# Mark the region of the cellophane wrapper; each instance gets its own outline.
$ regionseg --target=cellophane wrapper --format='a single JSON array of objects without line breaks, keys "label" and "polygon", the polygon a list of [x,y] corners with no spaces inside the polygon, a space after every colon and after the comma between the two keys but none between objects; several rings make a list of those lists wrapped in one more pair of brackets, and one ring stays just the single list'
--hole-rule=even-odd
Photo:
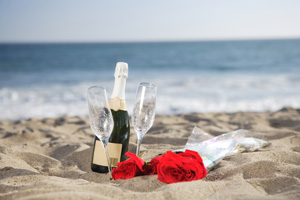
[{"label": "cellophane wrapper", "polygon": [[227,156],[247,151],[248,152],[254,151],[267,146],[271,144],[264,140],[252,137],[255,133],[247,130],[241,129],[223,134],[215,137],[210,134],[205,132],[196,126],[195,126],[184,148],[182,149],[175,150],[172,152],[184,152],[186,149],[195,151],[199,153],[203,160],[206,170],[209,171],[219,163],[223,159]]}]

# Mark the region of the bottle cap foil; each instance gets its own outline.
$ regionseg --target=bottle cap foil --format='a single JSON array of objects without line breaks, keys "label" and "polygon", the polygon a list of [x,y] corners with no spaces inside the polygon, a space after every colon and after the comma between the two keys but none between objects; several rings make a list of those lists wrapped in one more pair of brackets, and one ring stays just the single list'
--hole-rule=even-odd
[{"label": "bottle cap foil", "polygon": [[128,76],[128,64],[124,62],[119,62],[116,64],[115,75],[114,73],[115,78],[120,77],[127,78]]}]

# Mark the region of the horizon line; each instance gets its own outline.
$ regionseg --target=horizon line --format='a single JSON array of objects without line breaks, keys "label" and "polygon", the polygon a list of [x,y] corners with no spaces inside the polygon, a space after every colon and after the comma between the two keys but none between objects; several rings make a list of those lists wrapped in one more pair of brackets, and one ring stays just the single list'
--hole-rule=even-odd
[{"label": "horizon line", "polygon": [[171,42],[169,43],[176,42],[211,42],[242,41],[251,41],[272,40],[296,40],[300,39],[300,36],[297,36],[293,37],[270,37],[266,38],[262,37],[256,38],[230,38],[210,39],[172,39],[170,40],[166,39],[150,40],[144,39],[146,40],[81,40],[71,41],[73,40],[66,41],[62,40],[44,41],[1,41],[0,39],[0,44],[70,44],[74,44],[79,43],[77,44],[88,43],[166,43]]}]

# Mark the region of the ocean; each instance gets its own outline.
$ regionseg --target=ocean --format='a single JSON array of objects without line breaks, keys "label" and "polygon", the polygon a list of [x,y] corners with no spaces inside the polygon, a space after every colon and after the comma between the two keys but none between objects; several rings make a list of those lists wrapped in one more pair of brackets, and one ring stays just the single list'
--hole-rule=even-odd
[{"label": "ocean", "polygon": [[111,94],[114,82],[114,71],[116,63],[120,61],[129,63],[129,74],[126,87],[126,98],[129,114],[131,114],[138,82],[146,81],[156,84],[158,88],[156,113],[164,115],[199,112],[274,111],[286,106],[300,108],[300,39],[292,40],[265,40],[231,41],[170,42],[104,43],[30,44],[0,44],[0,120],[7,120],[66,116],[88,116],[86,97],[87,88],[94,85],[100,85],[106,87],[109,95]]}]

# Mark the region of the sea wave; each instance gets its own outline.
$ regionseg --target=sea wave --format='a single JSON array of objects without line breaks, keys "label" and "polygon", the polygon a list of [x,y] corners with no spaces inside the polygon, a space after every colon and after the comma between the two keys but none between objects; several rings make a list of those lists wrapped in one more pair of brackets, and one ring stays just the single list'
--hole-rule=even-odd
[{"label": "sea wave", "polygon": [[14,120],[32,118],[57,117],[65,115],[72,116],[88,116],[86,97],[86,91],[89,86],[100,85],[106,87],[109,97],[115,80],[113,76],[116,62],[123,61],[129,63],[129,75],[126,88],[126,100],[130,115],[134,101],[137,83],[143,81],[155,83],[158,87],[157,102],[157,114],[175,114],[197,112],[226,112],[275,110],[288,106],[296,108],[300,108],[300,40],[263,40],[259,41],[229,41],[195,42],[121,43],[77,44],[14,44],[0,45],[0,120]]}]

